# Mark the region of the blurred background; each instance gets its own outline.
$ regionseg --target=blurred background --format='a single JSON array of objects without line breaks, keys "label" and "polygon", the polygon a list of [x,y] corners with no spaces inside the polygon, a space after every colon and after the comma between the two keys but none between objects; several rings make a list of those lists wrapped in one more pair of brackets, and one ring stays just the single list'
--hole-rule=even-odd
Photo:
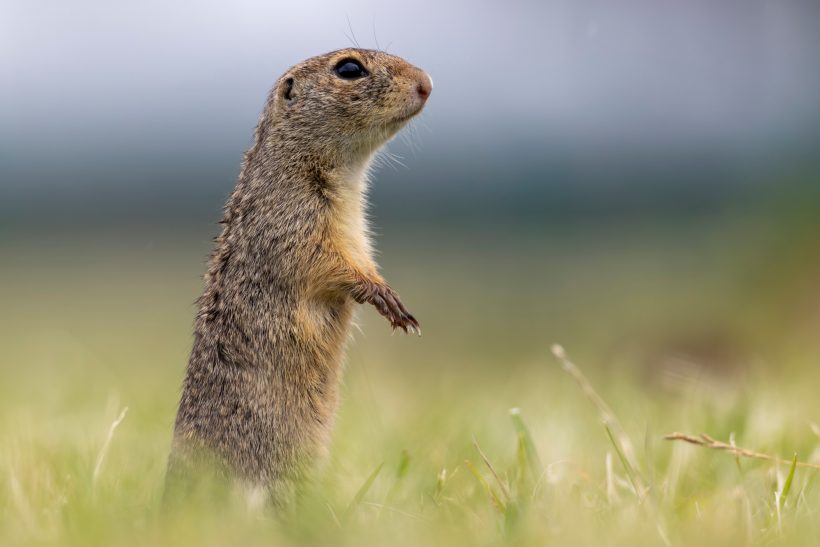
[{"label": "blurred background", "polygon": [[507,390],[500,405],[517,405],[529,382],[543,374],[550,342],[561,342],[596,375],[645,386],[649,396],[679,392],[694,383],[741,386],[750,373],[795,378],[811,370],[820,354],[820,47],[820,4],[813,0],[672,1],[350,2],[73,2],[5,0],[0,6],[0,372],[4,405],[19,416],[53,416],[80,408],[100,408],[113,396],[137,409],[160,437],[169,436],[206,257],[268,90],[280,73],[306,57],[354,44],[398,54],[431,73],[436,86],[426,111],[389,149],[400,161],[386,161],[373,178],[372,215],[383,272],[424,325],[423,339],[395,337],[371,309],[361,310],[362,329],[350,347],[346,413],[361,405],[379,414],[404,397],[416,401]]}]

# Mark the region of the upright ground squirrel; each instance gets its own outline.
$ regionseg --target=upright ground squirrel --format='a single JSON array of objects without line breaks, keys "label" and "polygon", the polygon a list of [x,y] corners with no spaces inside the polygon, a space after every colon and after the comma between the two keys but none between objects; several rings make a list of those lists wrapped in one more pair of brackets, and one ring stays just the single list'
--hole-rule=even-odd
[{"label": "upright ground squirrel", "polygon": [[269,492],[274,502],[281,502],[316,456],[326,448],[336,409],[344,347],[349,333],[354,302],[371,304],[396,328],[420,332],[419,325],[379,273],[373,257],[364,208],[368,171],[375,152],[422,110],[433,88],[429,75],[400,58],[378,51],[346,48],[309,59],[287,70],[272,89],[257,127],[253,146],[246,152],[239,178],[224,210],[223,227],[210,260],[196,320],[193,349],[189,361],[176,423],[168,471],[170,480],[192,475],[192,466],[206,455],[220,474]]}]

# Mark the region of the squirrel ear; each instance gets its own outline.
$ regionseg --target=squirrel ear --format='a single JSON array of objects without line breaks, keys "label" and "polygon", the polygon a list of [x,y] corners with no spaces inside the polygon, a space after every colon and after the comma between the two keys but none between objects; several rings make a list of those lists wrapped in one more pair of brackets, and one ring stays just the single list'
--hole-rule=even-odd
[{"label": "squirrel ear", "polygon": [[296,97],[293,91],[294,82],[294,78],[290,77],[285,80],[282,85],[281,91],[281,95],[283,99],[289,103]]}]

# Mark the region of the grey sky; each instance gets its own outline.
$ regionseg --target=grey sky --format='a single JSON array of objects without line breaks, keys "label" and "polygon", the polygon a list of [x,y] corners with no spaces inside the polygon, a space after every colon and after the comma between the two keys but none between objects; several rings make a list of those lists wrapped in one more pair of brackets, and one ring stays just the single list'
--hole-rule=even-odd
[{"label": "grey sky", "polygon": [[93,160],[108,154],[150,156],[174,150],[222,150],[247,141],[269,86],[287,66],[314,54],[349,45],[348,19],[358,42],[365,47],[381,46],[429,70],[437,86],[420,128],[424,141],[459,148],[493,149],[507,141],[535,136],[545,142],[616,144],[621,147],[673,147],[700,142],[731,146],[749,141],[773,141],[816,128],[820,119],[820,32],[820,2],[775,0],[601,1],[483,2],[417,0],[413,2],[269,2],[254,0],[223,2],[125,2],[5,0],[0,4],[0,142],[2,162],[17,172],[45,150],[56,165]]}]

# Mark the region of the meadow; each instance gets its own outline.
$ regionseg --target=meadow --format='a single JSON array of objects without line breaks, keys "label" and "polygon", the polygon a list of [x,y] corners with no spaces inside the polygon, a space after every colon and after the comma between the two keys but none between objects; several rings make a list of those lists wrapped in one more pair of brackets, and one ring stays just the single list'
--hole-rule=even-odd
[{"label": "meadow", "polygon": [[[820,401],[817,397],[820,313],[819,267],[807,243],[772,230],[770,222],[740,217],[730,220],[698,219],[674,223],[556,224],[547,229],[481,230],[385,229],[378,241],[384,273],[423,324],[422,338],[394,334],[372,310],[362,309],[348,353],[343,394],[330,455],[291,511],[279,516],[248,508],[239,495],[217,500],[196,499],[172,510],[161,504],[164,471],[179,390],[191,341],[191,327],[209,235],[182,230],[42,234],[4,239],[0,300],[0,545],[816,545],[820,536],[818,470],[791,462],[820,464]],[[663,438],[673,432],[707,436],[730,445],[728,452]],[[755,459],[731,452],[732,445],[771,456],[774,460]],[[557,358],[560,344],[571,362]]]}]

